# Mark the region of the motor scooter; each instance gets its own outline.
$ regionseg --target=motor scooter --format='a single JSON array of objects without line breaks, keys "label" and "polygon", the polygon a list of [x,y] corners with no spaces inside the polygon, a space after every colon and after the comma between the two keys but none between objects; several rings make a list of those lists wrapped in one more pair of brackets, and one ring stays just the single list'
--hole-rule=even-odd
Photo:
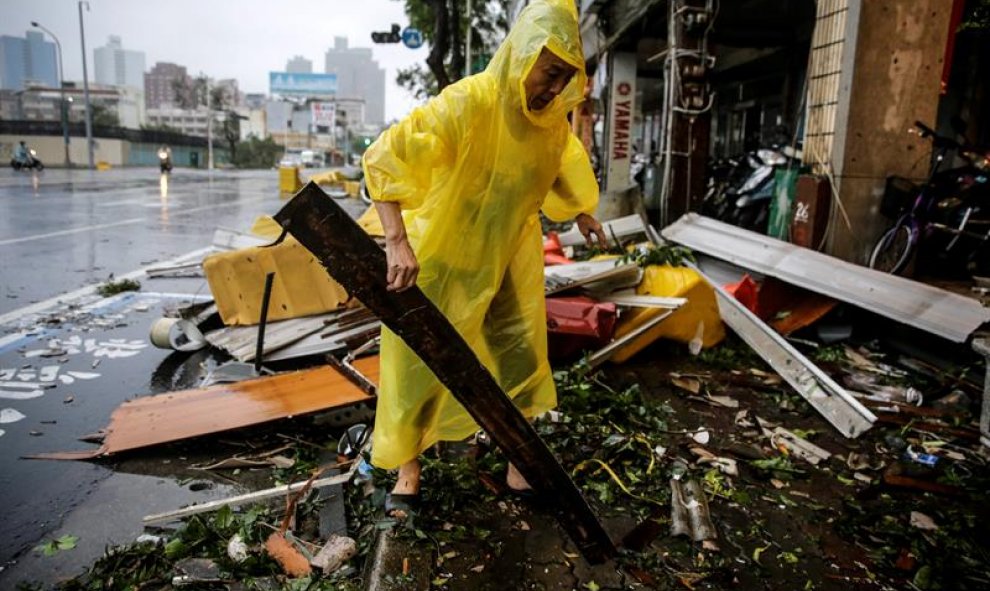
[{"label": "motor scooter", "polygon": [[171,156],[170,152],[164,149],[160,149],[157,154],[159,159],[160,169],[161,173],[170,173],[173,167]]},{"label": "motor scooter", "polygon": [[760,233],[765,232],[769,216],[771,202],[774,195],[776,170],[789,166],[799,166],[802,156],[801,151],[787,146],[780,149],[760,148],[746,157],[751,172],[741,184],[727,190],[727,202],[732,205],[724,214],[724,220],[734,225]]},{"label": "motor scooter", "polygon": [[23,169],[33,169],[41,172],[44,168],[44,165],[41,160],[37,158],[36,150],[30,148],[24,158],[12,158],[10,163],[12,168],[16,171]]}]

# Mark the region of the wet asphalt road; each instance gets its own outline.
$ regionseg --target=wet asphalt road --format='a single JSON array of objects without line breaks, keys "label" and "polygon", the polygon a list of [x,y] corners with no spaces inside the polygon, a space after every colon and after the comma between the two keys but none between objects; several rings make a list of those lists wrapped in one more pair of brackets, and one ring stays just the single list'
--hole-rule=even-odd
[{"label": "wet asphalt road", "polygon": [[[105,427],[114,408],[130,397],[194,387],[202,364],[210,360],[204,351],[191,357],[153,348],[148,342],[148,328],[164,309],[210,297],[205,278],[155,279],[140,276],[142,291],[106,298],[78,293],[83,288],[160,262],[208,248],[218,226],[247,232],[257,215],[275,213],[281,206],[276,171],[214,172],[178,170],[164,180],[155,169],[124,169],[101,172],[48,170],[39,175],[0,171],[0,496],[4,501],[3,526],[0,530],[0,588],[12,588],[18,580],[52,581],[75,574],[101,554],[106,544],[131,542],[141,531],[140,516],[179,507],[186,503],[234,494],[221,485],[194,491],[174,475],[181,458],[152,459],[136,473],[124,474],[117,463],[25,460],[21,456],[45,452],[93,449],[77,439]],[[48,558],[31,549],[40,542],[66,534],[80,537],[78,548]],[[347,209],[363,210],[358,202],[346,202]]]},{"label": "wet asphalt road", "polygon": [[47,170],[41,173],[16,173],[6,168],[0,174],[0,314],[106,279],[112,273],[120,275],[155,261],[165,260],[194,249],[208,246],[218,225],[247,231],[254,218],[261,213],[274,213],[279,208],[277,171],[207,172],[178,169],[170,176],[161,176],[155,168],[100,171]]}]

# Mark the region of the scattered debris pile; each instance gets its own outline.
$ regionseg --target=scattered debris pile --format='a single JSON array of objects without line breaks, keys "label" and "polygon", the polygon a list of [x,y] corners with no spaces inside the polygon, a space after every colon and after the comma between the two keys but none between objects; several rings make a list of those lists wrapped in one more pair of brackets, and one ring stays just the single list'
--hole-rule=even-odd
[{"label": "scattered debris pile", "polygon": [[[230,356],[196,389],[133,399],[114,412],[96,450],[46,455],[50,459],[81,459],[270,427],[300,415],[308,418],[298,430],[334,428],[337,439],[286,437],[281,446],[255,446],[198,466],[231,481],[249,473],[271,477],[258,491],[144,518],[152,539],[112,550],[66,589],[157,584],[192,587],[235,582],[317,589],[356,589],[370,575],[397,588],[562,588],[983,589],[990,584],[990,538],[981,530],[989,459],[978,424],[984,359],[964,346],[990,315],[978,302],[866,270],[832,267],[819,254],[711,226],[710,220],[689,216],[664,231],[665,243],[635,215],[604,224],[613,244],[606,252],[585,250],[577,230],[548,235],[544,250],[550,352],[557,365],[559,408],[536,420],[535,429],[592,506],[621,552],[605,565],[590,567],[544,503],[514,497],[504,484],[506,457],[490,443],[501,435],[481,432],[470,446],[444,445],[424,461],[421,511],[403,522],[381,516],[391,477],[367,465],[368,430],[351,426],[373,415],[380,320],[334,281],[329,296],[294,302],[287,286],[319,264],[298,243],[283,239],[269,221],[255,225],[265,239],[222,230],[215,243],[237,248],[206,268],[216,305],[187,318],[203,337],[186,339]],[[393,540],[398,562],[369,560],[378,538]],[[903,335],[925,334],[945,347],[925,350]],[[188,354],[169,334],[156,341]],[[278,252],[303,261],[284,265]]]}]

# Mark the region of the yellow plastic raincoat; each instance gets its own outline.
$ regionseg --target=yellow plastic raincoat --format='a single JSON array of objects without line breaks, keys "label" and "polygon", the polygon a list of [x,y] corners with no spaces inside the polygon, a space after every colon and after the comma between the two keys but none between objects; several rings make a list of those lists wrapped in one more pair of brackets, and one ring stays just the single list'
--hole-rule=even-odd
[{"label": "yellow plastic raincoat", "polygon": [[[574,0],[537,0],[525,8],[485,71],[457,82],[388,130],[366,151],[363,162],[368,189],[373,200],[400,203],[409,239],[421,266],[417,285],[441,309],[524,414],[530,418],[556,406],[556,394],[547,355],[540,210],[557,222],[595,211],[599,191],[584,147],[570,132],[566,114],[581,101],[586,79]],[[372,455],[374,465],[388,470],[411,460],[437,441],[464,440],[479,427],[415,354],[395,334],[383,329],[380,386]],[[540,111],[528,110],[523,83],[544,46],[578,70],[563,92]]]}]

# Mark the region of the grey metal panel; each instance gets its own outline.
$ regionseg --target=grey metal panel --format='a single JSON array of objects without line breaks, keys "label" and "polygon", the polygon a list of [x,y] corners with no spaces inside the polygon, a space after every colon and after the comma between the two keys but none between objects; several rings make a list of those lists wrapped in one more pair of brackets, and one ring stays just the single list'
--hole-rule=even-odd
[{"label": "grey metal panel", "polygon": [[823,372],[770,327],[761,320],[721,286],[702,274],[715,290],[722,320],[728,325],[810,404],[830,423],[846,437],[855,438],[871,427],[876,417],[829,376]]},{"label": "grey metal panel", "polygon": [[990,309],[985,308],[976,300],[904,278],[879,272],[692,213],[686,215],[662,231],[664,238],[734,264],[863,308],[870,311],[956,342],[965,342],[973,331],[990,320]]},{"label": "grey metal panel", "polygon": [[[339,310],[330,313],[314,316],[269,322],[266,326],[263,356],[267,359],[271,353],[285,347],[325,328],[325,322],[339,315]],[[209,332],[205,336],[210,344],[226,351],[240,362],[251,362],[255,359],[258,325],[253,326],[231,326]]]},{"label": "grey metal panel", "polygon": [[322,331],[315,332],[291,344],[265,356],[265,361],[275,361],[329,353],[347,348],[346,341],[350,338],[368,331],[381,328],[381,324],[376,318],[367,322],[353,327],[343,332],[324,339],[321,335]]},{"label": "grey metal panel", "polygon": [[[602,222],[603,229],[609,241],[613,240],[613,236],[617,238],[622,238],[640,233],[646,233],[646,226],[641,216],[637,214],[633,214],[627,216]],[[573,246],[585,244],[586,241],[576,225],[569,230],[558,235],[561,246]]]}]

